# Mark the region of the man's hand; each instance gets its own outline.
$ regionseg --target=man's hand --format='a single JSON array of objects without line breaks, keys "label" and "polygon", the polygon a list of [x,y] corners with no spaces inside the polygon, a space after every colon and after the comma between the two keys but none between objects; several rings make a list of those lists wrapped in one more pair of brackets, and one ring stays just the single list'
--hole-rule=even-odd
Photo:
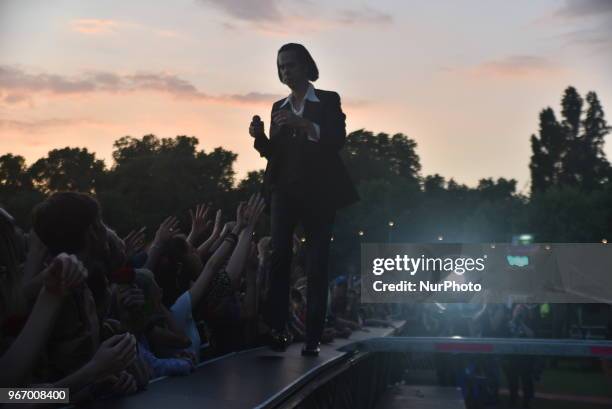
[{"label": "man's hand", "polygon": [[263,122],[257,114],[253,118],[249,128],[249,134],[253,137],[255,138],[260,137],[265,137],[264,124]]},{"label": "man's hand", "polygon": [[272,118],[273,122],[279,126],[287,125],[291,127],[307,129],[310,126],[311,122],[295,114],[291,111],[286,109],[282,109],[272,113]]}]

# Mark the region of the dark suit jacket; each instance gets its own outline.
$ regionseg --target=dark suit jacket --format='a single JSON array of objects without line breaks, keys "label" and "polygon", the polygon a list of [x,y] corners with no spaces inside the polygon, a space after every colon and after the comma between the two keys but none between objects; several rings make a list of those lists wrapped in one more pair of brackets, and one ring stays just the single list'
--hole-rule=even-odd
[{"label": "dark suit jacket", "polygon": [[[298,169],[299,184],[295,188],[297,194],[312,205],[330,207],[336,209],[344,207],[359,200],[357,192],[339,155],[339,151],[344,144],[346,137],[345,116],[341,108],[339,95],[335,92],[315,89],[315,93],[320,102],[306,100],[302,117],[320,125],[320,140],[316,142],[308,140],[305,132],[296,133],[288,126],[279,127],[271,121],[269,139],[264,136],[255,138],[254,146],[262,156],[267,158],[268,162],[265,173],[263,190],[268,204],[272,189],[288,189],[279,183],[283,178],[282,172],[287,172],[287,155],[291,155],[293,169]],[[272,113],[280,109],[291,109],[290,103],[281,108],[284,98],[273,104]]]}]

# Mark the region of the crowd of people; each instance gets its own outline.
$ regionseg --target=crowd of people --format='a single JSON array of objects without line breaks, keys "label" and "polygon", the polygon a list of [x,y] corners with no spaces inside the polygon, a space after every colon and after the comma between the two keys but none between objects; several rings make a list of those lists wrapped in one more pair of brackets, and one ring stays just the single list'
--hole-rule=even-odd
[{"label": "crowd of people", "polygon": [[[201,362],[209,357],[264,344],[268,329],[259,312],[267,296],[270,255],[270,237],[255,240],[254,230],[266,204],[258,193],[239,205],[233,220],[223,223],[222,211],[201,204],[190,212],[191,228],[187,235],[182,232],[177,218],[171,215],[159,225],[151,242],[147,242],[144,227],[133,231],[122,238],[104,222],[99,202],[89,194],[73,192],[56,192],[33,209],[31,230],[25,233],[7,212],[0,207],[0,368],[0,387],[44,386],[69,388],[71,401],[77,403],[113,396],[131,394],[146,388],[150,380],[157,377],[190,374]],[[347,337],[369,320],[385,318],[385,311],[360,305],[359,287],[349,278],[340,275],[331,283],[327,322],[322,342],[330,342],[336,337]],[[294,240],[289,328],[296,341],[304,340],[307,286],[302,259],[306,244],[296,236]]]}]

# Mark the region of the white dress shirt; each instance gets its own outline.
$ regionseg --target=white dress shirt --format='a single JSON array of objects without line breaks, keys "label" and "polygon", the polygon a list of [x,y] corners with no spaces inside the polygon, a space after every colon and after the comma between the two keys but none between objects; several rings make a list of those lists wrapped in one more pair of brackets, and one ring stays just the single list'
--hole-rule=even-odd
[{"label": "white dress shirt", "polygon": [[[281,105],[281,108],[285,106],[289,102],[292,111],[296,116],[302,117],[306,100],[313,102],[320,102],[317,96],[316,97],[314,86],[309,82],[308,88],[301,102],[299,110],[296,110],[293,102],[292,93],[287,97]],[[315,142],[319,142],[320,138],[320,127],[317,123],[312,122],[314,129],[314,134],[311,132],[308,133],[308,140]]]}]

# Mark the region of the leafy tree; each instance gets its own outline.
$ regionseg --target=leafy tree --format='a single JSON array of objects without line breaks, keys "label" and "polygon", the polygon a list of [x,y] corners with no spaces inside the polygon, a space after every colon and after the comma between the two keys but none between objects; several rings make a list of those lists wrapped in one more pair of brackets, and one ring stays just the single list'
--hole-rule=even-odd
[{"label": "leafy tree", "polygon": [[584,131],[583,136],[584,143],[583,155],[581,162],[583,165],[580,170],[583,176],[583,182],[586,189],[591,190],[601,186],[601,184],[610,181],[610,167],[603,150],[604,138],[608,133],[610,129],[605,119],[603,109],[595,92],[589,92],[586,97],[588,107],[585,118],[582,123]]},{"label": "leafy tree", "polygon": [[349,133],[345,146],[342,152],[343,159],[353,180],[357,184],[366,179],[382,179],[397,176],[414,182],[418,181],[421,166],[416,150],[417,145],[415,141],[400,133],[390,137],[385,133],[379,133],[375,135],[371,132],[363,129]]},{"label": "leafy tree", "polygon": [[582,119],[584,101],[574,87],[568,87],[564,94],[561,105],[562,121],[558,122],[551,107],[544,109],[540,115],[540,125],[539,136],[531,135],[532,155],[530,165],[532,183],[531,187],[532,195],[543,192],[552,187],[575,186],[585,191],[601,188],[604,183],[608,181],[610,167],[603,151],[603,139],[610,129],[605,121],[603,109],[595,93],[591,92],[587,94],[587,102],[588,106],[585,119]]},{"label": "leafy tree", "polygon": [[246,177],[242,180],[239,183],[236,190],[240,192],[243,192],[245,197],[247,197],[254,193],[260,192],[263,181],[264,175],[264,170],[259,170],[257,171],[252,171],[248,172]]},{"label": "leafy tree", "polygon": [[10,213],[17,221],[20,226],[29,227],[30,221],[30,212],[32,208],[44,198],[44,195],[33,187],[23,156],[8,154],[0,156],[0,206]]},{"label": "leafy tree", "polygon": [[41,192],[46,193],[65,190],[85,192],[93,193],[104,176],[105,166],[103,160],[97,160],[94,153],[90,153],[86,148],[71,148],[67,147],[62,149],[55,149],[49,152],[47,156],[36,161],[29,169],[29,173],[34,184]]},{"label": "leafy tree", "polygon": [[116,199],[129,204],[125,210],[116,209],[117,214],[121,214],[120,230],[126,230],[140,225],[155,226],[165,217],[172,214],[181,218],[184,227],[188,226],[187,209],[204,202],[211,203],[229,210],[228,194],[233,188],[234,177],[233,164],[236,158],[236,154],[218,147],[209,153],[197,149],[198,138],[181,135],[174,138],[158,138],[153,135],[146,135],[139,139],[127,136],[121,138],[114,143],[113,157],[116,162],[109,174],[109,185],[100,196],[105,208],[117,206]]},{"label": "leafy tree", "polygon": [[512,198],[516,193],[516,180],[512,179],[508,180],[504,178],[499,178],[496,182],[491,178],[486,178],[479,181],[477,188],[481,198],[489,201],[504,200]]},{"label": "leafy tree", "polygon": [[27,172],[27,168],[25,164],[25,160],[22,156],[16,155],[12,155],[11,153],[0,156],[0,191],[5,193],[14,192],[20,189],[29,188],[31,187],[31,181]]}]

